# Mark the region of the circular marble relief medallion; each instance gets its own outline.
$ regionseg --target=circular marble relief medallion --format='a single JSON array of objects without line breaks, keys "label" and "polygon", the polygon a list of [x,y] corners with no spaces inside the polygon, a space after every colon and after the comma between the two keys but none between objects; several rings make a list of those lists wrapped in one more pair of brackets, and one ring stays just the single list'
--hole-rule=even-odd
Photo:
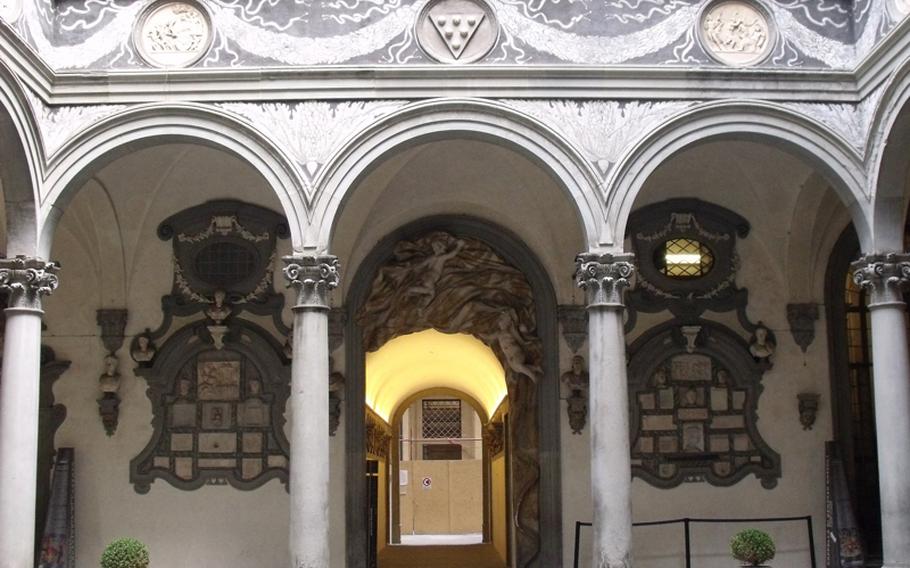
[{"label": "circular marble relief medallion", "polygon": [[890,0],[891,9],[892,13],[895,18],[901,18],[907,16],[910,12],[910,0]]},{"label": "circular marble relief medallion", "polygon": [[162,68],[174,68],[190,66],[200,60],[210,48],[213,37],[210,19],[207,12],[200,6],[193,2],[164,0],[151,4],[140,17],[134,36],[134,42],[140,54],[148,64]]},{"label": "circular marble relief medallion", "polygon": [[444,63],[469,63],[479,60],[489,53],[496,43],[499,33],[499,26],[492,8],[481,0],[431,0],[420,13],[416,25],[416,36],[421,47],[431,58]]},{"label": "circular marble relief medallion", "polygon": [[15,23],[20,17],[22,9],[22,0],[0,0],[0,19],[9,24]]},{"label": "circular marble relief medallion", "polygon": [[764,61],[772,51],[775,39],[770,17],[763,7],[756,3],[742,0],[722,0],[708,5],[701,15],[698,35],[703,46],[710,55],[719,62],[733,66],[750,66]]}]

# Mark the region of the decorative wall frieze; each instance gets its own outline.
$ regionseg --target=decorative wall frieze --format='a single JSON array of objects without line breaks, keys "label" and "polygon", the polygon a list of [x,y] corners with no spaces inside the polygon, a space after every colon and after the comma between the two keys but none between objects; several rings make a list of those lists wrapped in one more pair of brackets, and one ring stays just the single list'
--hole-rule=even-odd
[{"label": "decorative wall frieze", "polygon": [[851,265],[854,272],[854,282],[869,292],[869,307],[903,304],[903,293],[910,283],[910,254],[904,253],[868,254]]},{"label": "decorative wall frieze", "polygon": [[8,307],[14,308],[40,310],[42,302],[41,298],[52,293],[58,286],[58,275],[59,266],[56,262],[22,256],[18,256],[14,258],[0,259],[0,290],[7,292],[9,296]]},{"label": "decorative wall frieze", "polygon": [[576,272],[575,277],[578,286],[586,291],[588,308],[598,307],[619,308],[624,307],[623,292],[630,287],[632,278],[635,272],[634,255],[630,254],[615,254],[583,253],[576,257]]},{"label": "decorative wall frieze", "polygon": [[531,99],[503,99],[503,103],[540,121],[561,134],[593,164],[604,178],[634,143],[672,116],[698,103],[698,101],[652,101],[642,102],[604,101],[579,101]]},{"label": "decorative wall frieze", "polygon": [[337,287],[340,281],[340,263],[336,256],[324,255],[316,256],[296,255],[283,257],[285,265],[284,272],[289,287],[295,288],[298,294],[295,309],[328,309],[328,292]]},{"label": "decorative wall frieze", "polygon": [[257,128],[265,132],[297,162],[311,184],[321,169],[336,151],[340,149],[345,141],[380,118],[391,113],[405,105],[408,101],[398,100],[382,101],[276,103],[225,103],[216,106],[238,115]]},{"label": "decorative wall frieze", "polygon": [[[428,63],[434,52],[426,40],[440,41],[441,57],[473,59],[472,48],[483,63],[611,65],[615,64],[702,65],[712,62],[705,47],[723,56],[761,60],[752,51],[768,57],[761,66],[788,68],[842,68],[858,61],[906,16],[905,0],[886,0],[871,7],[814,0],[807,2],[767,2],[768,16],[762,20],[748,19],[738,27],[730,15],[728,28],[701,25],[716,22],[702,17],[702,2],[575,2],[515,0],[494,3],[496,27],[492,26],[493,10],[481,10],[485,18],[450,28],[453,38],[445,38],[448,23],[439,25],[420,17],[426,4],[417,0],[378,3],[371,1],[300,3],[257,3],[211,2],[193,12],[191,2],[164,2],[165,8],[152,8],[147,18],[141,18],[146,2],[100,3],[90,0],[55,3],[3,0],[7,10],[0,17],[15,18],[23,4],[18,33],[53,69],[110,68],[134,69],[143,65],[141,53],[158,65],[185,65],[201,57],[197,65],[211,67],[289,66]],[[428,4],[429,12],[437,6],[453,7],[445,12],[469,14],[482,4],[477,0],[449,0]],[[708,15],[726,16],[725,3],[752,13],[759,3],[726,2]],[[138,20],[137,42],[132,40]]]},{"label": "decorative wall frieze", "polygon": [[798,303],[796,304],[788,304],[786,308],[787,312],[787,319],[790,326],[790,330],[795,342],[801,349],[803,353],[806,353],[808,348],[814,340],[815,336],[815,323],[819,318],[819,308],[817,304],[813,303]]}]

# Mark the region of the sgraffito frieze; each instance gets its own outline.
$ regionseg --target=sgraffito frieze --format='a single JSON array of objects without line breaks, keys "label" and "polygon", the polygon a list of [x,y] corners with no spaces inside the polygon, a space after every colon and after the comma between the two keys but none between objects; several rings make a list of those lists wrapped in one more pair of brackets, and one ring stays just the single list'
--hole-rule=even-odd
[{"label": "sgraffito frieze", "polygon": [[[165,18],[164,28],[170,29],[157,44],[169,58],[189,58],[176,64],[183,65],[200,55],[199,67],[235,67],[273,65],[391,64],[445,62],[474,59],[473,50],[479,63],[670,64],[712,64],[712,59],[697,37],[702,34],[701,15],[706,3],[699,0],[609,0],[598,2],[579,0],[489,0],[488,9],[470,25],[468,13],[454,28],[450,19],[440,28],[430,20],[422,21],[424,1],[400,0],[378,3],[371,0],[257,3],[250,0],[209,0],[203,5],[210,16],[210,29],[204,29],[207,20],[184,11],[179,18]],[[734,26],[707,32],[708,42],[740,54],[758,49],[765,60],[760,66],[842,68],[855,64],[909,12],[908,0],[851,3],[841,0],[777,0],[765,2],[732,0],[726,4],[760,6],[768,15],[768,27]],[[53,3],[49,0],[23,3],[19,32],[54,69],[103,68],[139,68],[149,65],[138,53],[146,42],[156,43],[147,34],[137,48],[132,39],[147,4],[120,0],[102,3],[89,0]],[[482,3],[478,0],[444,0],[432,5],[453,5],[455,14]],[[18,0],[2,0],[9,14],[16,14]],[[419,39],[426,31],[430,42],[439,42],[439,54]],[[173,6],[190,6],[189,0],[164,3]]]}]

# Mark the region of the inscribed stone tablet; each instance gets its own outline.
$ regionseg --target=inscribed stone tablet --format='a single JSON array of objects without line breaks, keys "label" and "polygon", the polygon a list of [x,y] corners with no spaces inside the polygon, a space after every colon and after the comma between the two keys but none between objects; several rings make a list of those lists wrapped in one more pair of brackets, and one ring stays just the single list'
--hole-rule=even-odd
[{"label": "inscribed stone tablet", "polygon": [[711,376],[712,362],[710,358],[702,355],[682,355],[673,358],[671,362],[671,378],[675,381],[703,381],[707,382],[711,380]]}]

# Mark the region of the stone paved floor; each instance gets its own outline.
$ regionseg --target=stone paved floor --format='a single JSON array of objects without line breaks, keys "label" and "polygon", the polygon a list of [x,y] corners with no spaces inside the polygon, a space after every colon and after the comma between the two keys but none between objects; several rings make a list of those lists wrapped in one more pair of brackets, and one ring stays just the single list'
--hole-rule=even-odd
[{"label": "stone paved floor", "polygon": [[443,546],[417,546],[395,545],[386,547],[379,555],[379,568],[504,568],[504,564],[499,558],[493,546],[489,544],[479,545]]}]

